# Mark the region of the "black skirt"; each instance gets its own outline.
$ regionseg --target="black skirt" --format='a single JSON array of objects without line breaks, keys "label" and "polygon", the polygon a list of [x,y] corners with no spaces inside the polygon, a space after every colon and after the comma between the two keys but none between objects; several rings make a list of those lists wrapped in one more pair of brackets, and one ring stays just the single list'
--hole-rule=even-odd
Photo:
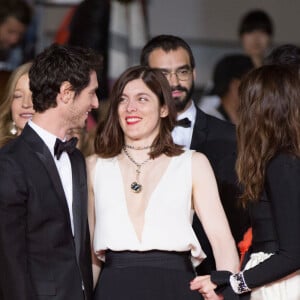
[{"label": "black skirt", "polygon": [[199,292],[190,290],[189,283],[196,275],[190,259],[190,252],[184,252],[150,251],[143,252],[127,251],[114,252],[116,251],[106,251],[106,261],[103,266],[94,294],[94,300],[189,300],[199,300],[203,299]]}]

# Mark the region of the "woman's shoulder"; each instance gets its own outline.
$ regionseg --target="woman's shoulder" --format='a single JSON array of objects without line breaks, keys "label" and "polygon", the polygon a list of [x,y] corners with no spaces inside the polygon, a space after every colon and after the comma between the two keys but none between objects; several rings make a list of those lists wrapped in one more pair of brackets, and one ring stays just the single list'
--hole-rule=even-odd
[{"label": "woman's shoulder", "polygon": [[98,155],[97,154],[93,154],[87,157],[86,158],[86,162],[87,166],[92,166],[96,164],[98,157]]},{"label": "woman's shoulder", "polygon": [[207,157],[204,153],[193,150],[189,150],[192,157],[193,163],[194,161],[197,162],[201,162],[205,163],[208,162],[208,158]]},{"label": "woman's shoulder", "polygon": [[290,178],[294,177],[300,178],[300,157],[297,156],[292,154],[286,153],[280,153],[272,158],[268,164],[266,171],[267,178],[273,178],[271,179],[277,178],[279,179],[286,176],[286,177]]},{"label": "woman's shoulder", "polygon": [[298,168],[300,167],[300,157],[290,153],[279,153],[270,160],[269,165],[269,169],[285,167],[289,167]]},{"label": "woman's shoulder", "polygon": [[211,169],[211,165],[206,155],[200,152],[195,151],[193,150],[189,150],[190,152],[192,163],[193,169],[198,171],[199,172],[205,170]]}]

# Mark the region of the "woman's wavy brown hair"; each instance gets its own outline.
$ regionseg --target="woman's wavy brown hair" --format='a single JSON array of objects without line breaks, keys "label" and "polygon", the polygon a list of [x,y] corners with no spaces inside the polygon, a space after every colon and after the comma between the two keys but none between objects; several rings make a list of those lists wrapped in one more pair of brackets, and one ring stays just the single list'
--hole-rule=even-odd
[{"label": "woman's wavy brown hair", "polygon": [[269,161],[277,154],[281,152],[290,153],[300,157],[300,83],[298,70],[289,66],[270,65],[268,66],[263,66],[250,72],[242,79],[239,90],[240,98],[240,119],[237,127],[238,149],[238,155],[236,168],[239,180],[243,188],[243,192],[241,196],[242,203],[245,205],[250,201],[258,201],[263,190],[266,168]]},{"label": "woman's wavy brown hair", "polygon": [[159,133],[152,145],[149,155],[153,159],[164,153],[168,156],[175,156],[181,154],[183,151],[181,146],[174,144],[172,137],[171,132],[175,125],[177,115],[169,84],[164,75],[158,70],[152,69],[146,66],[135,66],[128,69],[120,75],[119,79],[115,83],[112,89],[108,111],[105,120],[98,125],[95,138],[95,153],[102,157],[107,158],[113,157],[121,153],[124,143],[124,134],[119,123],[118,108],[125,86],[130,82],[137,79],[141,79],[145,84],[158,98],[160,106],[166,105],[168,109],[168,115],[161,119]]}]

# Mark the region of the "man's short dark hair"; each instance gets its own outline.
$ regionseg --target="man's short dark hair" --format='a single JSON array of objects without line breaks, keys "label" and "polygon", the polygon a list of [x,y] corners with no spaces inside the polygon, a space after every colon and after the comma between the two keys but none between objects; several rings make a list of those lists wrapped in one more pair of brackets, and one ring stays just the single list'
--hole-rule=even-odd
[{"label": "man's short dark hair", "polygon": [[232,80],[237,79],[241,79],[243,75],[244,75],[252,69],[254,68],[253,62],[249,56],[241,54],[235,54],[231,55],[227,55],[220,59],[217,63],[214,69],[213,74],[213,79],[214,85],[212,93],[217,95],[222,98],[228,92],[229,86]]},{"label": "man's short dark hair", "polygon": [[292,44],[284,44],[273,49],[265,59],[264,62],[265,65],[275,64],[284,65],[288,65],[300,67],[300,47],[297,46]]},{"label": "man's short dark hair", "polygon": [[101,57],[91,49],[79,47],[53,44],[36,57],[29,72],[30,86],[32,93],[33,108],[38,112],[42,112],[51,107],[56,107],[57,104],[56,99],[57,95],[60,91],[61,84],[66,81],[70,83],[75,94],[78,95],[90,83],[90,75],[92,71],[97,71],[101,63]]},{"label": "man's short dark hair", "polygon": [[262,31],[271,36],[273,35],[273,23],[270,17],[267,13],[262,10],[254,10],[245,14],[242,18],[238,30],[239,36],[241,36],[246,33],[250,33],[254,31]]},{"label": "man's short dark hair", "polygon": [[32,11],[30,6],[28,5],[26,1],[22,0],[0,0],[0,25],[9,17],[13,17],[26,26],[28,26],[30,23],[32,15]]},{"label": "man's short dark hair", "polygon": [[177,50],[178,48],[182,48],[187,51],[187,52],[189,56],[191,66],[194,70],[195,64],[195,62],[193,54],[191,49],[189,45],[182,39],[176,36],[170,35],[158,35],[147,42],[147,43],[143,48],[141,53],[140,60],[141,65],[148,66],[149,66],[149,57],[152,51],[156,49],[161,49],[166,52],[168,52],[172,50]]}]

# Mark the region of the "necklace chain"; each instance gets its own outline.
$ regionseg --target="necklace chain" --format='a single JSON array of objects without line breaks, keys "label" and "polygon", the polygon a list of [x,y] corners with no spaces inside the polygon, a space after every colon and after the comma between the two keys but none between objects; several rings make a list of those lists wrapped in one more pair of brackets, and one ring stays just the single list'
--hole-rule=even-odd
[{"label": "necklace chain", "polygon": [[126,145],[128,144],[124,145],[124,149],[125,148],[136,150],[142,150],[149,149],[152,147],[150,146],[140,146],[136,147],[131,145]]},{"label": "necklace chain", "polygon": [[133,158],[129,153],[126,146],[124,146],[123,149],[125,154],[132,163],[137,167],[136,170],[136,181],[132,182],[131,185],[131,191],[132,189],[135,193],[139,193],[142,189],[142,185],[139,183],[139,179],[141,172],[141,167],[145,164],[151,160],[151,157],[147,158],[147,159],[140,163],[139,163],[134,159]]}]

